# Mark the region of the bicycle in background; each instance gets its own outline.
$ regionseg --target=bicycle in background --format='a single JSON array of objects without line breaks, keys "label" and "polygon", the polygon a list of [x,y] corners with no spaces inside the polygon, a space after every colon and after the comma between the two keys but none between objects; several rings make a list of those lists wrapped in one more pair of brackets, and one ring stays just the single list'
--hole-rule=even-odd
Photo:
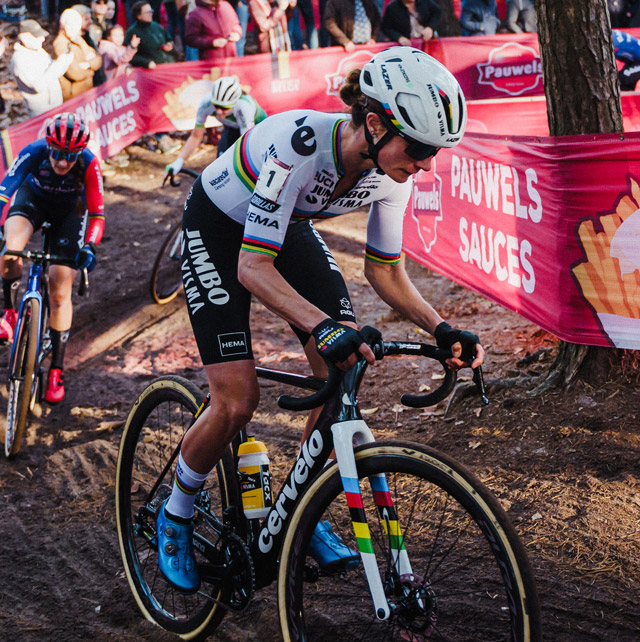
[{"label": "bicycle in background", "polygon": [[[277,402],[284,409],[305,410],[325,404],[317,423],[298,454],[265,519],[248,519],[243,510],[237,449],[249,436],[241,432],[200,491],[195,504],[193,543],[202,584],[196,594],[185,594],[169,585],[158,570],[156,513],[171,491],[175,464],[182,438],[209,401],[196,386],[181,377],[169,376],[155,380],[137,398],[127,418],[119,450],[116,478],[116,508],[119,545],[129,585],[145,618],[187,640],[202,640],[218,626],[226,612],[245,609],[257,589],[276,582],[280,626],[284,641],[418,640],[539,642],[541,637],[538,601],[531,567],[516,531],[496,498],[470,471],[447,455],[419,443],[390,441],[376,442],[359,409],[357,394],[368,365],[363,359],[345,374],[331,366],[328,380],[257,367],[258,377],[314,391],[309,398],[280,397]],[[378,360],[390,355],[419,355],[438,360],[446,370],[441,388],[426,395],[402,395],[402,404],[418,408],[436,404],[451,393],[457,376],[444,362],[451,355],[426,344],[382,341],[372,346]],[[318,565],[309,553],[315,527],[321,521],[360,557],[355,565],[331,571]],[[483,395],[481,369],[473,377]],[[336,461],[329,460],[335,448]]]},{"label": "bicycle in background", "polygon": [[[28,412],[41,400],[45,370],[43,363],[52,350],[48,324],[49,311],[48,266],[53,263],[76,268],[75,261],[67,257],[50,254],[48,233],[51,227],[50,222],[42,224],[42,249],[38,251],[25,250],[21,251],[6,250],[5,254],[19,257],[31,261],[26,289],[20,301],[16,326],[9,359],[8,380],[9,395],[5,429],[5,456],[10,460],[19,452],[27,421]],[[82,270],[78,295],[84,295],[88,288],[88,270]]]},{"label": "bicycle in background", "polygon": [[[177,297],[183,288],[181,266],[182,222],[180,218],[170,227],[169,231],[162,244],[154,262],[150,282],[150,293],[155,302],[162,305],[170,302]],[[195,179],[199,176],[198,172],[183,167],[179,172]],[[172,173],[167,176],[172,186],[179,186],[180,182]]]}]

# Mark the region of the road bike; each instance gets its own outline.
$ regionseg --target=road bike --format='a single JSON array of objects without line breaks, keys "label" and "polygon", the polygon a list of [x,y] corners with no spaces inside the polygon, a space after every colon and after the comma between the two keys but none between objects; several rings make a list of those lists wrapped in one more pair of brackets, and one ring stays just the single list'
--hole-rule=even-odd
[{"label": "road bike", "polygon": [[[20,301],[9,361],[8,376],[8,387],[9,391],[5,430],[5,456],[10,460],[19,452],[27,421],[27,415],[41,399],[44,384],[45,370],[43,363],[50,353],[52,348],[48,324],[49,310],[48,268],[50,264],[66,265],[75,269],[75,261],[69,257],[54,255],[49,252],[49,237],[50,223],[45,222],[42,226],[42,249],[38,251],[27,250],[19,251],[8,250],[4,253],[31,261],[26,289]],[[82,270],[78,293],[83,296],[88,288],[88,275],[86,270]]]},{"label": "road bike", "polygon": [[[128,582],[139,607],[147,619],[187,640],[203,640],[219,625],[226,612],[245,609],[256,590],[277,581],[278,616],[284,641],[425,640],[538,642],[541,638],[538,602],[531,566],[515,530],[496,498],[470,471],[447,455],[418,443],[390,441],[376,442],[359,409],[357,394],[368,364],[362,359],[346,375],[331,366],[328,380],[258,367],[258,377],[312,391],[309,397],[280,396],[277,403],[284,409],[305,410],[325,404],[264,520],[247,519],[243,513],[238,467],[238,445],[248,437],[245,430],[234,442],[196,496],[193,543],[202,584],[197,593],[188,595],[172,588],[158,571],[155,514],[172,490],[172,473],[184,434],[210,401],[193,383],[173,375],[154,380],[137,398],[128,416],[120,444],[116,477],[116,509],[119,544]],[[418,408],[436,404],[451,393],[457,375],[444,364],[448,354],[422,343],[379,341],[373,346],[377,360],[389,355],[420,355],[438,360],[446,370],[441,388],[424,395],[402,395],[402,404]],[[348,547],[359,552],[360,562],[350,570],[332,573],[321,569],[307,552],[316,524],[325,520]],[[475,370],[474,381],[482,389],[481,370]]]},{"label": "road bike", "polygon": [[[166,304],[176,298],[183,288],[181,268],[181,255],[182,223],[181,218],[172,225],[162,244],[154,262],[150,282],[150,292],[154,301],[159,304]],[[198,172],[183,167],[179,172],[195,179],[199,176]],[[169,174],[163,183],[168,179],[173,187],[179,186],[180,182],[173,174]]]}]

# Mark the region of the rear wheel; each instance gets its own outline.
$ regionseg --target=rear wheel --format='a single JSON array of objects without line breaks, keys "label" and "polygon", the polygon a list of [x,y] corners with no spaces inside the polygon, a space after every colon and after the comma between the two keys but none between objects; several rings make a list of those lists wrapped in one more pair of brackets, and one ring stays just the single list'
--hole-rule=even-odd
[{"label": "rear wheel", "polygon": [[235,473],[230,454],[222,460],[207,481],[196,502],[195,535],[198,545],[195,549],[202,582],[197,594],[188,595],[174,589],[165,581],[158,568],[157,544],[155,520],[156,511],[171,491],[177,453],[183,436],[192,423],[195,415],[203,400],[202,392],[194,385],[179,377],[169,376],[152,382],[138,397],[126,421],[119,451],[116,476],[116,512],[119,543],[128,582],[140,609],[147,619],[187,640],[204,639],[222,620],[226,609],[219,604],[229,597],[230,588],[206,576],[206,568],[211,568],[211,560],[202,555],[202,550],[213,551],[220,538],[218,533],[202,515],[198,509],[204,509],[221,520],[223,512],[232,499],[233,487],[231,476]]},{"label": "rear wheel", "polygon": [[[284,641],[321,641],[392,640],[469,642],[538,642],[541,638],[536,591],[526,553],[504,511],[483,484],[455,461],[424,446],[376,443],[357,450],[356,459],[362,497],[362,508],[355,494],[349,493],[350,513],[337,465],[325,469],[313,482],[296,507],[284,542],[278,579],[279,612]],[[389,619],[377,619],[362,561],[356,569],[336,574],[325,574],[307,554],[310,539],[317,521],[326,519],[348,547],[361,552],[362,558],[377,562],[384,592],[380,600],[390,608]],[[358,540],[354,536],[353,521],[356,525]]]},{"label": "rear wheel", "polygon": [[182,235],[181,222],[177,222],[173,227],[165,239],[156,258],[152,271],[150,287],[152,297],[157,304],[165,304],[173,300],[182,289],[181,260],[181,241]]},{"label": "rear wheel", "polygon": [[38,322],[40,315],[40,302],[36,299],[28,299],[23,307],[21,316],[17,323],[13,346],[9,373],[9,396],[6,421],[5,440],[5,454],[7,458],[11,459],[19,452],[27,420],[27,416],[31,403],[32,395],[36,387],[36,380],[35,373],[38,349],[37,340]]}]

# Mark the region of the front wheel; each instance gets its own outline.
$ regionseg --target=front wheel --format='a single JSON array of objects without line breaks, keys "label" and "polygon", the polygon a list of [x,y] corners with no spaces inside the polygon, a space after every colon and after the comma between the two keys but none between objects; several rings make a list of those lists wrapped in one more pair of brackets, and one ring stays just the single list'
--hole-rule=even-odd
[{"label": "front wheel", "polygon": [[36,299],[29,299],[24,304],[21,315],[16,326],[9,370],[9,396],[6,420],[5,441],[5,454],[7,458],[11,459],[19,452],[27,420],[27,417],[36,383],[35,373],[38,350],[38,324],[40,316],[40,301]]},{"label": "front wheel", "polygon": [[[537,598],[532,572],[523,547],[506,514],[484,485],[461,465],[441,453],[414,443],[377,443],[359,448],[355,453],[363,504],[350,492],[347,501],[337,465],[326,468],[314,481],[297,504],[284,542],[278,580],[278,599],[280,620],[284,641],[408,640],[413,641],[447,640],[453,642],[538,642],[541,638]],[[390,616],[381,620],[375,614],[362,560],[357,568],[337,574],[324,573],[306,552],[315,526],[321,520],[326,520],[345,544],[377,563]]]},{"label": "front wheel", "polygon": [[188,595],[174,589],[165,581],[158,568],[157,543],[155,521],[157,510],[172,490],[174,468],[181,442],[203,400],[202,392],[187,380],[173,375],[153,381],[138,397],[126,421],[119,450],[116,475],[116,515],[119,544],[127,578],[139,608],[147,619],[187,640],[203,640],[222,620],[226,609],[220,604],[227,599],[230,589],[221,583],[202,576],[211,561],[202,555],[202,551],[213,551],[219,536],[199,511],[205,511],[221,520],[225,508],[231,501],[233,468],[230,456],[223,458],[200,492],[196,504],[195,530],[194,539],[200,543],[195,549],[202,582],[197,594]]},{"label": "front wheel", "polygon": [[151,296],[157,304],[165,304],[170,302],[178,295],[182,288],[181,261],[181,241],[182,235],[181,222],[179,221],[173,227],[165,239],[159,251],[153,266],[150,285]]}]

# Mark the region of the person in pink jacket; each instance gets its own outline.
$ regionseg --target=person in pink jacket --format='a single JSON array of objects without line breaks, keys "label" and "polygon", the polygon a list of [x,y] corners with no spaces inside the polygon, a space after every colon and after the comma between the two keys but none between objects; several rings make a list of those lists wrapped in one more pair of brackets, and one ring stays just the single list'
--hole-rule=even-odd
[{"label": "person in pink jacket", "polygon": [[242,29],[237,15],[231,4],[224,0],[196,0],[196,8],[189,13],[186,20],[185,39],[188,46],[198,49],[200,60],[216,60],[237,55],[235,43],[242,37]]},{"label": "person in pink jacket", "polygon": [[107,36],[99,42],[98,50],[103,58],[103,68],[106,74],[107,80],[118,77],[124,74],[131,60],[136,53],[140,38],[134,34],[129,45],[124,47],[124,29],[119,25],[113,25],[107,32]]}]

